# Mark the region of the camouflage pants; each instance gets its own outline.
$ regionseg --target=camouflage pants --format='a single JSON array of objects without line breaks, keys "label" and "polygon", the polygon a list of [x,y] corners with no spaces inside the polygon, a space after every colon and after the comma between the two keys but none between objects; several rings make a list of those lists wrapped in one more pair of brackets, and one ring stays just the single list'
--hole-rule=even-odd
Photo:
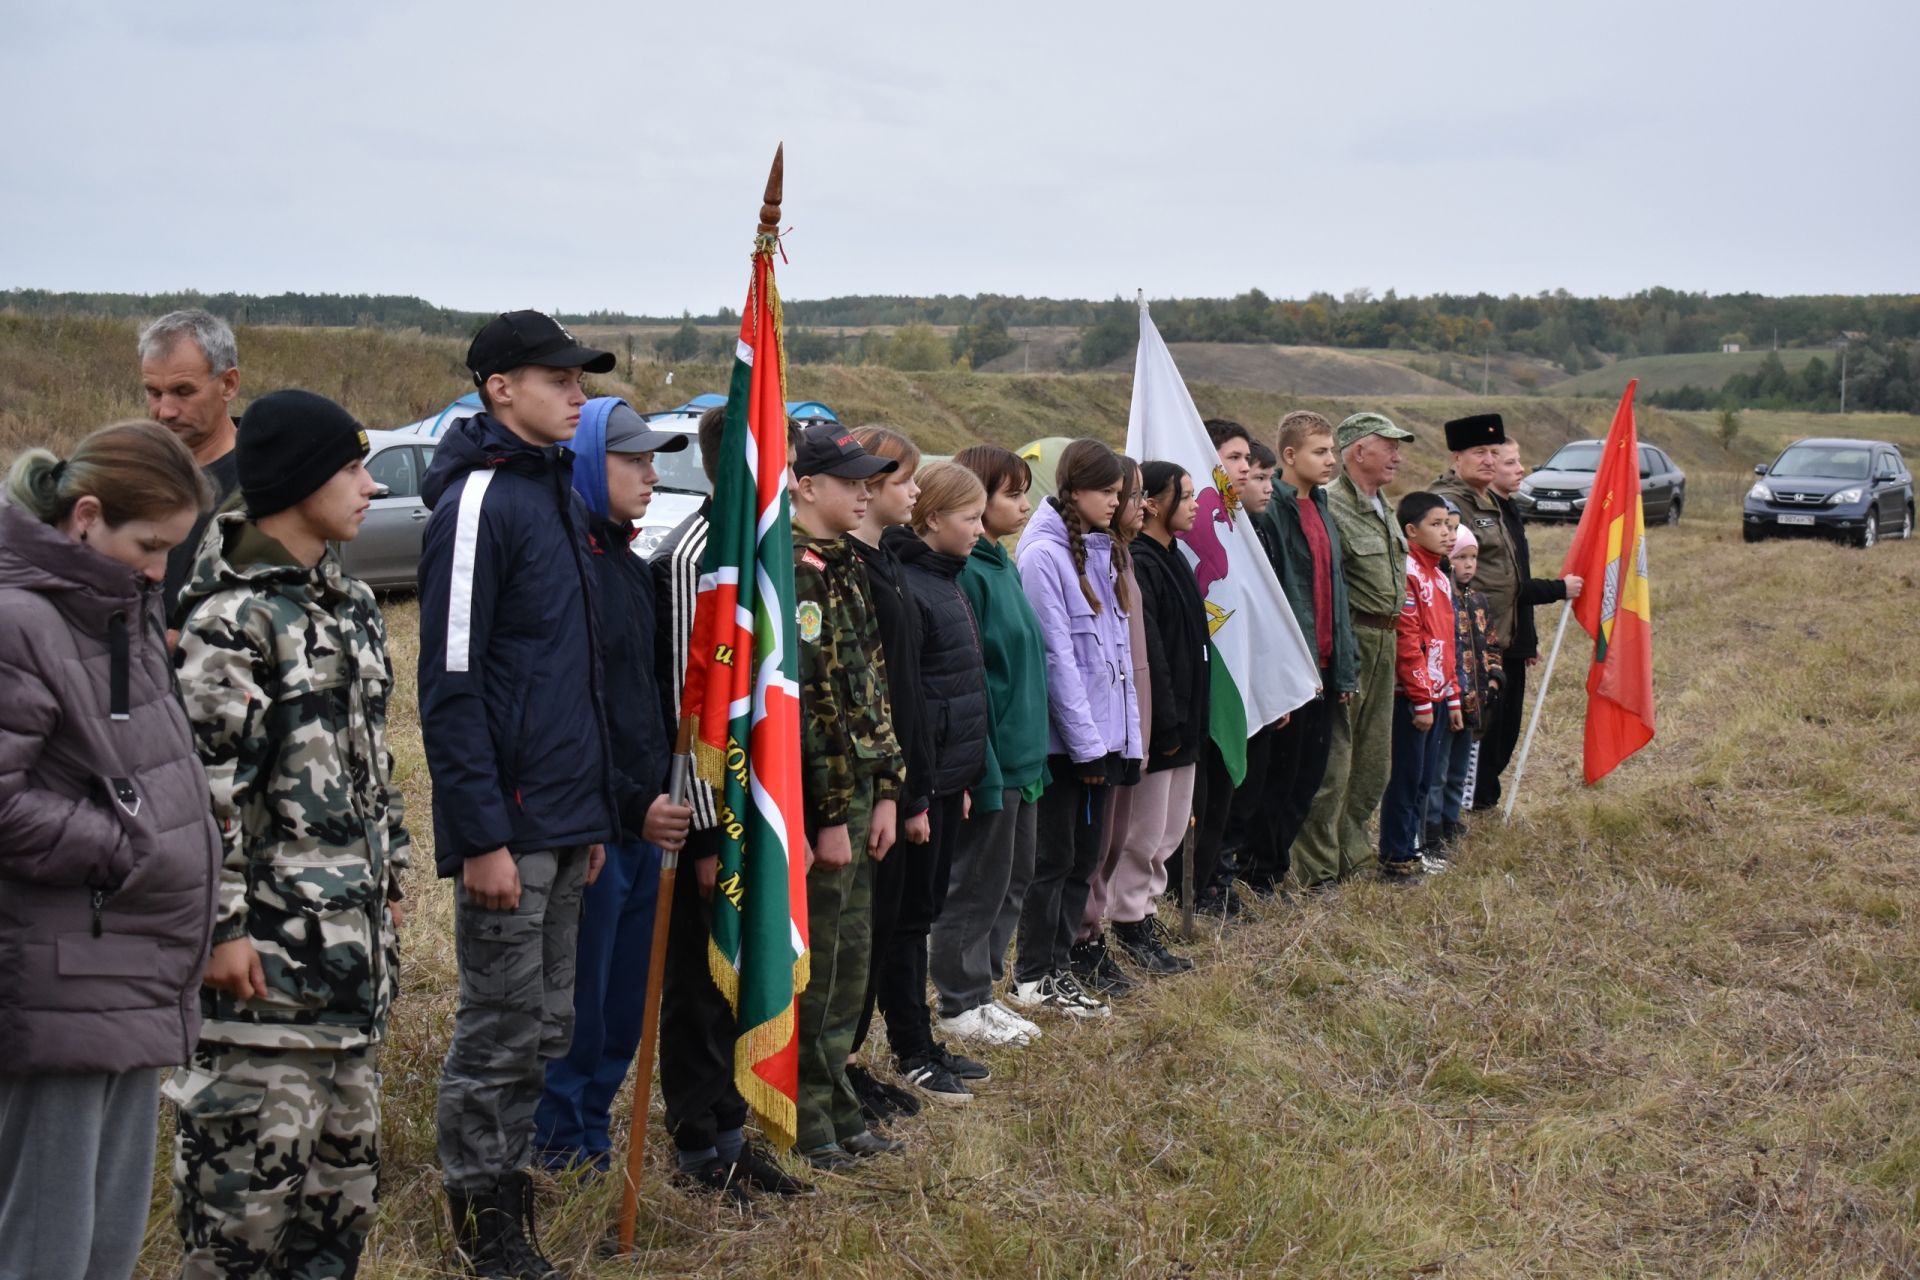
[{"label": "camouflage pants", "polygon": [[[857,782],[847,825],[853,860],[843,868],[828,868],[816,862],[807,875],[807,902],[811,953],[808,985],[796,1002],[799,1063],[797,1110],[797,1146],[803,1151],[825,1146],[867,1131],[859,1101],[846,1074],[846,1064],[864,1008],[872,954],[872,890],[874,865],[866,850],[873,807],[873,783]],[[905,851],[898,848],[888,856],[901,856]]]},{"label": "camouflage pants", "polygon": [[573,1032],[576,953],[587,856],[585,846],[515,855],[522,887],[518,908],[497,911],[471,904],[463,888],[456,888],[455,934],[459,976],[459,997],[452,1038],[443,1065],[437,1102],[438,1146],[445,1186],[460,1191],[489,1191],[501,1176],[528,1164],[547,1062],[566,1054]]},{"label": "camouflage pants", "polygon": [[202,1042],[186,1067],[175,1070],[163,1093],[176,1104],[178,1118],[173,1173],[176,1221],[184,1242],[183,1278],[269,1276],[314,1280],[353,1275],[374,1217],[378,1179],[379,1085],[376,1050],[267,1050]]}]

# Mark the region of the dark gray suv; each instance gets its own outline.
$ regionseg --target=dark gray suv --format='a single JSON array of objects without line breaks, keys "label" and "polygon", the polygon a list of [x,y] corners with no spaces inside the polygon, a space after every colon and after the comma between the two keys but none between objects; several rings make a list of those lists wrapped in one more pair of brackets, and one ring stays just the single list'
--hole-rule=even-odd
[{"label": "dark gray suv", "polygon": [[1792,443],[1770,464],[1756,465],[1757,479],[1744,500],[1742,533],[1747,543],[1778,536],[1815,536],[1836,537],[1868,549],[1883,536],[1912,537],[1915,503],[1913,478],[1899,450],[1888,442],[1843,438],[1811,438]]}]

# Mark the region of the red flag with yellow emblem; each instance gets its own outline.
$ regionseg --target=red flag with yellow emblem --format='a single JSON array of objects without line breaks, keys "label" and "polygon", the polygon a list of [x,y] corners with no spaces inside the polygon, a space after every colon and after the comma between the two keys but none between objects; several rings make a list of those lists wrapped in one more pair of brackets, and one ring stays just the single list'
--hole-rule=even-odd
[{"label": "red flag with yellow emblem", "polygon": [[1585,779],[1590,786],[1654,737],[1655,721],[1651,653],[1651,618],[1637,432],[1633,408],[1636,380],[1625,390],[1607,437],[1596,479],[1562,570],[1585,580],[1581,597],[1573,603],[1574,617],[1593,639],[1593,655],[1587,683],[1588,697],[1584,750]]}]

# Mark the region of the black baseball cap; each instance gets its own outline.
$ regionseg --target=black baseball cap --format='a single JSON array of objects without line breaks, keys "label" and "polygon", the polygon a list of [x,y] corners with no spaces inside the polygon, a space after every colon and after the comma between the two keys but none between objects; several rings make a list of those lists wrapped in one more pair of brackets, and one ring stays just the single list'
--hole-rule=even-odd
[{"label": "black baseball cap", "polygon": [[793,469],[796,478],[814,475],[827,474],[850,480],[864,480],[875,475],[897,470],[898,460],[878,457],[867,452],[845,427],[835,422],[820,422],[804,427],[800,433]]},{"label": "black baseball cap", "polygon": [[552,318],[535,310],[522,310],[502,314],[487,323],[472,340],[465,360],[478,386],[491,375],[530,365],[558,368],[579,368],[592,373],[607,373],[615,369],[616,359],[612,353],[581,345],[567,329]]}]

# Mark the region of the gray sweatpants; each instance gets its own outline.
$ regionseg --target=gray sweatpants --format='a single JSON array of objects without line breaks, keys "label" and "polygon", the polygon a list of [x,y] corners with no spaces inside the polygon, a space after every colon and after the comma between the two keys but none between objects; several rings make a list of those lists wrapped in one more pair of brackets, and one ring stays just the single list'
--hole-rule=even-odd
[{"label": "gray sweatpants", "polygon": [[1011,788],[1002,792],[1002,809],[992,813],[975,812],[961,827],[953,857],[945,905],[930,932],[929,974],[938,998],[938,1013],[949,1018],[988,1003],[1001,976],[1035,861],[1036,807]]},{"label": "gray sweatpants", "polygon": [[455,935],[460,991],[452,1038],[444,1061],[437,1102],[438,1148],[446,1187],[467,1192],[492,1190],[500,1176],[527,1165],[547,1061],[563,1057],[572,1039],[576,953],[587,852],[584,846],[515,855],[522,885],[518,908],[497,911],[471,904],[463,887],[456,885]]},{"label": "gray sweatpants", "polygon": [[160,1070],[149,1068],[114,1074],[99,1073],[55,1076],[0,1076],[0,1280],[124,1280],[135,1270],[150,1208],[159,1104]]}]

